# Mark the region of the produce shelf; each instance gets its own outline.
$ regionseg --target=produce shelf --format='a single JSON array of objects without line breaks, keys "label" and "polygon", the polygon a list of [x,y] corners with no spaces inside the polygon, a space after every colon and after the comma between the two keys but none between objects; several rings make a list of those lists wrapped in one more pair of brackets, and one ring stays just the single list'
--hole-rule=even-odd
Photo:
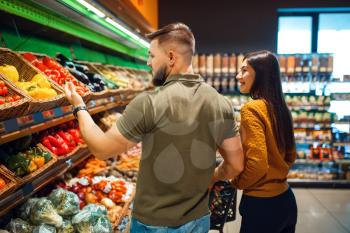
[{"label": "produce shelf", "polygon": [[[17,131],[12,132],[2,135],[0,135],[0,145],[22,137],[27,135],[47,129],[74,119],[74,118],[73,114],[69,114],[64,116],[53,119],[49,121],[37,124]],[[118,107],[125,106],[126,103],[121,104],[119,103],[109,103],[107,104],[95,107],[89,109],[89,113],[92,115]]]},{"label": "produce shelf", "polygon": [[4,215],[12,209],[21,204],[28,198],[45,186],[68,171],[76,166],[91,155],[90,151],[86,148],[82,149],[84,150],[79,150],[77,153],[66,159],[58,161],[52,168],[47,170],[38,176],[34,181],[24,184],[14,192],[9,194],[9,195],[0,200],[0,217]]},{"label": "produce shelf", "polygon": [[291,187],[296,188],[342,188],[350,188],[350,180],[321,180],[301,179],[288,179],[288,183],[289,183]]}]

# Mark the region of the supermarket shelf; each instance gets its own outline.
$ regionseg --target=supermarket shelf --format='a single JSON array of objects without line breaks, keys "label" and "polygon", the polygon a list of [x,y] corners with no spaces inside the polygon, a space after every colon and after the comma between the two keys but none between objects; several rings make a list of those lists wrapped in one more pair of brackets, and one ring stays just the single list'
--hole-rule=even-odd
[{"label": "supermarket shelf", "polygon": [[[0,145],[5,143],[22,137],[30,134],[44,130],[74,119],[74,118],[73,114],[69,114],[64,116],[53,119],[47,122],[37,124],[33,126],[16,131],[5,134],[0,136]],[[109,103],[107,104],[95,107],[89,109],[90,114],[92,115],[117,107],[126,105],[124,104],[122,105],[118,103]]]},{"label": "supermarket shelf", "polygon": [[350,164],[350,159],[343,159],[327,160],[319,160],[303,159],[297,159],[295,162],[295,164],[312,164],[327,163],[331,163],[333,162],[339,164]]},{"label": "supermarket shelf", "polygon": [[294,125],[294,129],[298,129],[313,130],[330,130],[333,128],[329,127],[302,127],[298,125]]},{"label": "supermarket shelf", "polygon": [[53,168],[47,170],[34,179],[36,180],[29,183],[24,184],[16,191],[10,194],[6,197],[0,200],[0,216],[2,216],[12,209],[21,204],[28,198],[45,186],[54,180],[62,175],[66,172],[80,163],[91,155],[91,154],[87,148],[85,148],[78,151],[77,153],[66,159],[57,161]]},{"label": "supermarket shelf", "polygon": [[338,143],[333,143],[333,146],[350,146],[350,142],[336,142]]},{"label": "supermarket shelf", "polygon": [[319,140],[306,140],[308,141],[302,140],[296,140],[295,143],[298,144],[311,144],[309,145],[316,143],[322,143],[329,144],[333,143],[331,141]]},{"label": "supermarket shelf", "polygon": [[290,186],[294,188],[298,187],[302,188],[300,187],[306,188],[304,187],[311,188],[350,188],[350,180],[319,180],[301,179],[288,179],[288,184],[289,182]]}]

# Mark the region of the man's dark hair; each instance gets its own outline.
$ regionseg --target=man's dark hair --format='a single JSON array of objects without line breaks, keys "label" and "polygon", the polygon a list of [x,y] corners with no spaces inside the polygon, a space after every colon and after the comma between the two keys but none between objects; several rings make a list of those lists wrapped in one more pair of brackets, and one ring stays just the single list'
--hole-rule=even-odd
[{"label": "man's dark hair", "polygon": [[195,51],[195,39],[193,35],[193,34],[188,26],[182,23],[174,23],[167,25],[160,29],[152,33],[146,35],[146,37],[150,40],[152,40],[157,39],[159,44],[161,45],[167,42],[175,42],[179,44],[184,45],[188,47],[188,51],[186,51],[186,53],[190,53],[191,57],[192,57]]}]

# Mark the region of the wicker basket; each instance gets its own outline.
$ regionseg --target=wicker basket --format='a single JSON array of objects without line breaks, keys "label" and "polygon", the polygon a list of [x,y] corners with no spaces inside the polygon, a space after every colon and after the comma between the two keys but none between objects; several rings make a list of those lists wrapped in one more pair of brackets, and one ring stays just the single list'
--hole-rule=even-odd
[{"label": "wicker basket", "polygon": [[[55,155],[55,156],[59,161],[61,160],[65,160],[75,154],[79,152],[77,151],[84,150],[88,147],[87,146],[86,144],[83,145],[79,144],[78,146],[69,153],[65,155],[61,155],[59,156]],[[53,154],[50,150],[43,145],[41,144],[37,145],[39,146],[44,150],[50,152],[52,154]]]},{"label": "wicker basket", "polygon": [[[91,93],[92,92],[88,91],[82,97],[85,103],[87,103],[90,99],[91,101]],[[58,89],[60,89],[63,94],[64,94],[64,88],[62,87],[58,84],[49,78],[50,82],[54,84]],[[64,95],[64,99],[63,97],[61,105],[62,106],[70,105],[70,104],[67,98]],[[37,53],[31,53],[34,55],[38,58],[41,59],[48,55]],[[22,60],[24,60],[29,64],[36,69],[38,69],[33,65],[29,63],[31,62],[29,62],[24,59]],[[64,67],[59,64],[60,67],[64,69],[65,69]],[[18,52],[21,54],[26,53],[24,52]],[[57,59],[51,58],[55,60]],[[76,81],[80,82],[79,80]],[[74,75],[73,77],[75,78]]]},{"label": "wicker basket", "polygon": [[17,185],[17,184],[16,180],[1,167],[0,168],[0,178],[4,179],[6,183],[5,187],[1,189],[0,190],[0,199],[1,199],[15,189],[16,189]]},{"label": "wicker basket", "polygon": [[[14,177],[18,182],[19,187],[25,183],[27,183],[33,181],[38,175],[42,173],[46,170],[53,166],[57,161],[57,159],[55,155],[49,151],[51,155],[51,160],[43,166],[35,171],[31,173],[26,175],[27,176],[21,177],[17,176],[5,166],[2,166],[2,169],[8,174],[9,174]],[[39,143],[37,146],[40,147],[41,147]]]},{"label": "wicker basket", "polygon": [[20,89],[17,88],[5,78],[0,75],[0,81],[4,81],[8,89],[9,95],[10,96],[17,95],[21,97],[21,99],[15,102],[11,103],[6,103],[2,105],[0,105],[0,121],[3,121],[8,119],[15,118],[21,116],[23,116],[29,106],[30,99],[29,99],[27,95],[23,93]]},{"label": "wicker basket", "polygon": [[[0,65],[6,64],[10,65],[15,66],[19,74],[19,79],[22,81],[30,81],[36,74],[40,73],[46,77],[43,73],[27,61],[23,59],[20,55],[8,49],[0,48]],[[63,103],[64,95],[63,90],[56,85],[49,79],[48,79],[51,85],[51,88],[57,92],[57,96],[47,99],[35,99],[30,96],[26,94],[30,101],[29,106],[24,114],[30,114],[35,112],[39,112],[49,110],[59,106]],[[18,87],[14,84],[18,88]]]}]

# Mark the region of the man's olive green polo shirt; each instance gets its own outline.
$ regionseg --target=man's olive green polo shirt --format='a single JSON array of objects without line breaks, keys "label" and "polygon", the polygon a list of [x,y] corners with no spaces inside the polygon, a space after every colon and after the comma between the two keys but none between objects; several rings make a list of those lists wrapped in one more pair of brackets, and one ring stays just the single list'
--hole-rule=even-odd
[{"label": "man's olive green polo shirt", "polygon": [[191,75],[176,75],[170,76],[159,90],[143,93],[138,96],[130,103],[117,123],[117,127],[123,136],[134,142],[142,141],[142,153],[134,203],[133,216],[144,224],[158,226],[178,226],[190,221],[201,217],[209,213],[208,204],[208,187],[214,172],[217,146],[221,144],[224,139],[232,137],[238,134],[238,127],[234,119],[233,109],[231,103],[214,89],[205,83],[199,75]]}]

